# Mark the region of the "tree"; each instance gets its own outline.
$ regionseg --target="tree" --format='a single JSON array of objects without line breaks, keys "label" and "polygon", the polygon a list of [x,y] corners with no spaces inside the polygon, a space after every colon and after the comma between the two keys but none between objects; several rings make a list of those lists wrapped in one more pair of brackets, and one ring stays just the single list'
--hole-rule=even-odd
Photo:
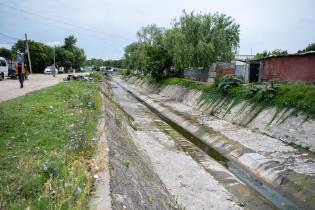
[{"label": "tree", "polygon": [[16,58],[16,54],[11,50],[4,48],[0,48],[0,56],[8,59],[12,59]]},{"label": "tree", "polygon": [[64,39],[64,47],[66,50],[70,50],[71,51],[75,46],[77,41],[77,37],[76,39],[73,35],[70,35]]},{"label": "tree", "polygon": [[69,66],[72,67],[76,69],[79,69],[84,63],[86,59],[86,57],[85,53],[83,49],[76,46],[77,39],[72,35],[70,35],[64,39],[64,43],[63,48],[67,51],[68,58],[67,63],[71,65]]},{"label": "tree", "polygon": [[[50,47],[42,43],[31,40],[28,41],[32,63],[33,72],[40,73],[42,73],[46,66],[51,65],[53,61],[53,49]],[[25,52],[25,41],[23,40],[18,40],[12,47],[13,52],[14,51],[18,51]]]},{"label": "tree", "polygon": [[70,51],[67,50],[62,47],[56,47],[55,51],[56,55],[56,63],[58,66],[62,66],[66,68],[67,69],[71,68],[74,61],[74,54]]},{"label": "tree", "polygon": [[141,28],[137,33],[137,37],[139,42],[144,43],[151,45],[153,45],[156,40],[156,36],[161,35],[164,29],[159,27],[155,24],[151,24]]},{"label": "tree", "polygon": [[271,53],[265,50],[261,53],[256,53],[256,54],[254,58],[258,60],[268,57],[272,54]]},{"label": "tree", "polygon": [[143,44],[138,42],[133,42],[125,47],[125,51],[124,55],[126,68],[130,70],[142,70],[144,65],[144,51]]},{"label": "tree", "polygon": [[182,60],[185,67],[208,67],[213,63],[217,61],[229,61],[233,59],[236,53],[236,50],[239,44],[239,25],[229,16],[222,14],[215,13],[201,14],[202,13],[195,14],[192,12],[188,14],[185,11],[178,21],[174,23],[174,27],[179,29],[181,35],[178,40],[180,43],[179,45],[182,58],[179,60]]},{"label": "tree", "polygon": [[99,67],[104,66],[105,61],[101,59],[91,58],[93,59],[86,60],[85,63],[86,66],[93,66],[97,68],[101,68]]},{"label": "tree", "polygon": [[270,56],[283,56],[288,55],[288,51],[287,50],[275,49],[271,52],[269,52],[265,50],[261,53],[257,53],[254,58],[258,60],[263,59]]},{"label": "tree", "polygon": [[138,41],[130,44],[125,48],[125,64],[128,69],[140,71],[144,75],[150,76],[151,78],[158,79],[162,77],[164,71],[171,68],[181,70],[191,67],[201,67],[208,68],[213,63],[217,61],[229,61],[234,58],[239,42],[239,25],[230,17],[223,14],[200,14],[194,14],[193,12],[189,14],[184,11],[184,13],[177,22],[175,20],[171,29],[165,29],[152,24],[141,28],[137,33]]},{"label": "tree", "polygon": [[79,69],[83,66],[86,59],[86,56],[84,50],[81,48],[76,47],[71,51],[69,52],[72,52],[74,56],[73,65],[72,65],[75,69]]},{"label": "tree", "polygon": [[188,54],[188,48],[183,47],[185,43],[185,39],[183,34],[181,32],[180,28],[176,27],[174,27],[174,28],[166,30],[164,34],[163,43],[164,46],[172,60],[171,61],[174,70],[182,70],[190,65],[187,64]]},{"label": "tree", "polygon": [[[62,66],[68,69],[72,67],[78,69],[83,65],[86,58],[85,53],[83,49],[76,46],[77,39],[73,36],[69,36],[65,38],[64,45],[61,47],[56,47],[55,51],[56,55],[56,63],[58,66]],[[42,43],[31,40],[29,40],[29,45],[31,56],[33,71],[38,73],[42,73],[45,67],[53,64],[53,48]],[[25,52],[25,40],[18,40],[12,47],[12,51],[20,51]]]},{"label": "tree", "polygon": [[304,52],[315,51],[315,42],[311,44],[310,44],[303,50]]},{"label": "tree", "polygon": [[271,54],[273,56],[283,56],[288,55],[288,54],[287,50],[276,49],[272,51]]}]

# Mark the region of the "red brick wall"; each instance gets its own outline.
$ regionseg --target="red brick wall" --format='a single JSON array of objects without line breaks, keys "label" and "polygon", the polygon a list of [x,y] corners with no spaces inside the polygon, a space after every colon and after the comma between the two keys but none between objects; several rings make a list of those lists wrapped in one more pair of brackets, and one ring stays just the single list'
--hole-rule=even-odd
[{"label": "red brick wall", "polygon": [[279,57],[269,58],[264,61],[264,74],[263,78],[267,80],[282,80],[292,82],[304,82],[308,83],[315,82],[315,53],[310,55],[299,55],[295,56]]},{"label": "red brick wall", "polygon": [[215,70],[217,75],[224,76],[230,76],[235,75],[235,65],[231,63],[218,63]]}]

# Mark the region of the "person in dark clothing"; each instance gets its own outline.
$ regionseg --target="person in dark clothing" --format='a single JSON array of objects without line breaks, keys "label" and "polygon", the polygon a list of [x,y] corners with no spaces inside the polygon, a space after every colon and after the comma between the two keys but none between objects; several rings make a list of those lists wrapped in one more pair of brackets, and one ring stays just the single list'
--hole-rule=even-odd
[{"label": "person in dark clothing", "polygon": [[25,71],[25,66],[23,62],[19,62],[17,63],[16,64],[16,74],[19,80],[20,84],[20,88],[23,88],[24,79]]}]

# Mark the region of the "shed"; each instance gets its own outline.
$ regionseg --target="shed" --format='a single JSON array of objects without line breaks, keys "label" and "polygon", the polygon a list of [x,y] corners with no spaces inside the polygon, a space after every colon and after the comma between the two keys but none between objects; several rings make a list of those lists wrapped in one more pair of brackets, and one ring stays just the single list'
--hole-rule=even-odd
[{"label": "shed", "polygon": [[274,80],[281,81],[296,82],[315,83],[315,51],[306,53],[294,54],[283,56],[273,56],[265,58],[261,60],[263,66],[261,66],[262,72],[262,80]]}]

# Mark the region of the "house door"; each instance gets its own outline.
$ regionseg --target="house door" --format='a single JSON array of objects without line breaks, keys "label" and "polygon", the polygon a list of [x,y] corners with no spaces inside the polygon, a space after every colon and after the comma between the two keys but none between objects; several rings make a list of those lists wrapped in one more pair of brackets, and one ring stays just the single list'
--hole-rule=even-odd
[{"label": "house door", "polygon": [[250,64],[249,81],[250,83],[254,82],[258,82],[259,78],[259,72],[260,64]]}]

